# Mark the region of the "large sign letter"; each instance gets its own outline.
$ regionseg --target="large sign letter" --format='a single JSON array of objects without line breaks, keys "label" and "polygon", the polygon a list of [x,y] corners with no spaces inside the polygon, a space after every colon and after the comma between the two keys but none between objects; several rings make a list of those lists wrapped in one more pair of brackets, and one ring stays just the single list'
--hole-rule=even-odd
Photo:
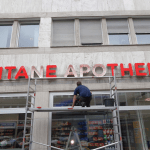
[{"label": "large sign letter", "polygon": [[56,73],[56,70],[49,70],[52,68],[53,69],[58,67],[55,65],[47,65],[46,70],[46,77],[58,77],[55,75],[49,75],[52,73]]},{"label": "large sign letter", "polygon": [[3,67],[0,67],[0,81],[2,78]]},{"label": "large sign letter", "polygon": [[34,73],[35,71],[37,75],[41,78],[43,77],[43,66],[41,66],[40,71],[40,72],[34,67],[36,66],[32,66],[31,69],[31,78],[34,78]]},{"label": "large sign letter", "polygon": [[144,68],[139,68],[139,66],[142,66],[146,64],[144,63],[135,63],[135,68],[137,77],[138,76],[146,76],[148,74],[146,73],[142,73],[138,71],[142,71],[146,69]]},{"label": "large sign letter", "polygon": [[117,68],[118,64],[107,64],[108,67],[111,67],[112,75],[113,77],[114,75],[114,70],[116,66]]},{"label": "large sign letter", "polygon": [[[81,66],[80,64],[80,77],[83,77],[84,72],[85,73],[89,73],[90,69],[90,66],[86,64],[82,64]],[[83,68],[87,68],[86,71],[83,71]]]},{"label": "large sign letter", "polygon": [[21,76],[26,78],[27,80],[28,78],[28,76],[24,66],[21,66],[15,77],[15,79],[17,79]]},{"label": "large sign letter", "polygon": [[[100,64],[95,64],[93,67],[93,71],[92,69],[93,74],[97,77],[101,77],[105,75],[106,73],[106,69],[104,65]],[[101,67],[103,70],[104,71],[100,74],[97,74],[95,70],[96,70],[97,67]]]},{"label": "large sign letter", "polygon": [[130,72],[130,76],[133,76],[133,72],[131,63],[128,64],[129,68],[125,68],[124,69],[123,64],[120,64],[121,71],[121,75],[124,76],[125,75],[125,71],[126,71]]},{"label": "large sign letter", "polygon": [[7,66],[9,67],[5,67],[5,69],[8,69],[8,77],[6,78],[11,79],[11,74],[13,69],[16,69],[16,66]]},{"label": "large sign letter", "polygon": [[[69,66],[64,76],[65,77],[69,76],[67,75],[72,75],[76,77],[77,77],[77,74],[72,65],[69,65]],[[70,72],[71,69],[72,72]]]}]

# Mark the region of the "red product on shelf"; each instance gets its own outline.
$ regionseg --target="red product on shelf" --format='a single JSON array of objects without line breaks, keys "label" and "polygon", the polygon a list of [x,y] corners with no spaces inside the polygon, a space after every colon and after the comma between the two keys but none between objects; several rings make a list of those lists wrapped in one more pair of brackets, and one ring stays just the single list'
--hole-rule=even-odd
[{"label": "red product on shelf", "polygon": [[103,137],[98,137],[98,141],[102,141],[103,139]]},{"label": "red product on shelf", "polygon": [[109,129],[106,129],[106,134],[110,134]]},{"label": "red product on shelf", "polygon": [[99,147],[100,145],[100,143],[95,143],[95,146]]},{"label": "red product on shelf", "polygon": [[98,126],[98,129],[103,129],[103,127],[102,126]]},{"label": "red product on shelf", "polygon": [[99,143],[100,148],[101,147],[104,146],[104,143]]},{"label": "red product on shelf", "polygon": [[98,124],[102,124],[102,121],[98,121]]},{"label": "red product on shelf", "polygon": [[89,126],[89,130],[92,130],[94,127],[93,126]]},{"label": "red product on shelf", "polygon": [[88,146],[95,146],[95,143],[88,143]]},{"label": "red product on shelf", "polygon": [[103,134],[106,135],[106,129],[103,129]]},{"label": "red product on shelf", "polygon": [[97,137],[93,137],[93,141],[97,141],[98,140]]},{"label": "red product on shelf", "polygon": [[106,119],[104,119],[103,122],[103,124],[106,124]]},{"label": "red product on shelf", "polygon": [[109,129],[109,133],[112,134],[112,129]]}]

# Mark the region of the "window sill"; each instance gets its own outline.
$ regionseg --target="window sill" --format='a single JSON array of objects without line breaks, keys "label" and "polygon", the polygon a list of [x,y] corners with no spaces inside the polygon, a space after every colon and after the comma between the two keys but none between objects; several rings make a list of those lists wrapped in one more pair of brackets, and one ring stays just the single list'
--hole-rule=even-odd
[{"label": "window sill", "polygon": [[105,47],[109,46],[107,47],[114,46],[150,46],[150,44],[130,44],[128,45],[80,45],[76,46],[78,45],[74,46],[50,46],[50,48],[61,48],[74,47]]},{"label": "window sill", "polygon": [[6,48],[0,48],[1,49],[31,49],[40,48],[38,47],[10,47]]}]

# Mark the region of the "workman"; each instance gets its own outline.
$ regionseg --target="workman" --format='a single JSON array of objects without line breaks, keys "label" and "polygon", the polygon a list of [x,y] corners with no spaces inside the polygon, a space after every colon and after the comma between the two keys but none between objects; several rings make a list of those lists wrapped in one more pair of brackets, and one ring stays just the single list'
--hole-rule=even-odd
[{"label": "workman", "polygon": [[86,86],[82,85],[82,84],[79,80],[77,83],[77,87],[74,92],[73,102],[72,106],[73,108],[77,99],[77,94],[79,94],[79,97],[78,97],[80,100],[81,105],[83,108],[86,104],[87,107],[90,107],[90,102],[92,98],[92,94],[88,88]]}]

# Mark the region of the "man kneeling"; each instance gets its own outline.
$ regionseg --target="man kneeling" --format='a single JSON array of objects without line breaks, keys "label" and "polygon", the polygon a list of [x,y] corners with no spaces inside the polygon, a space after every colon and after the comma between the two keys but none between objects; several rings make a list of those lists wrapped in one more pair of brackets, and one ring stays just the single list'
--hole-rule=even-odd
[{"label": "man kneeling", "polygon": [[[82,85],[82,84],[79,80],[77,83],[77,87],[74,92],[73,102],[72,107],[76,106],[80,106],[85,107],[85,106],[90,107],[90,102],[92,98],[92,94],[88,88],[86,86]],[[79,96],[76,95],[79,94]]]}]

